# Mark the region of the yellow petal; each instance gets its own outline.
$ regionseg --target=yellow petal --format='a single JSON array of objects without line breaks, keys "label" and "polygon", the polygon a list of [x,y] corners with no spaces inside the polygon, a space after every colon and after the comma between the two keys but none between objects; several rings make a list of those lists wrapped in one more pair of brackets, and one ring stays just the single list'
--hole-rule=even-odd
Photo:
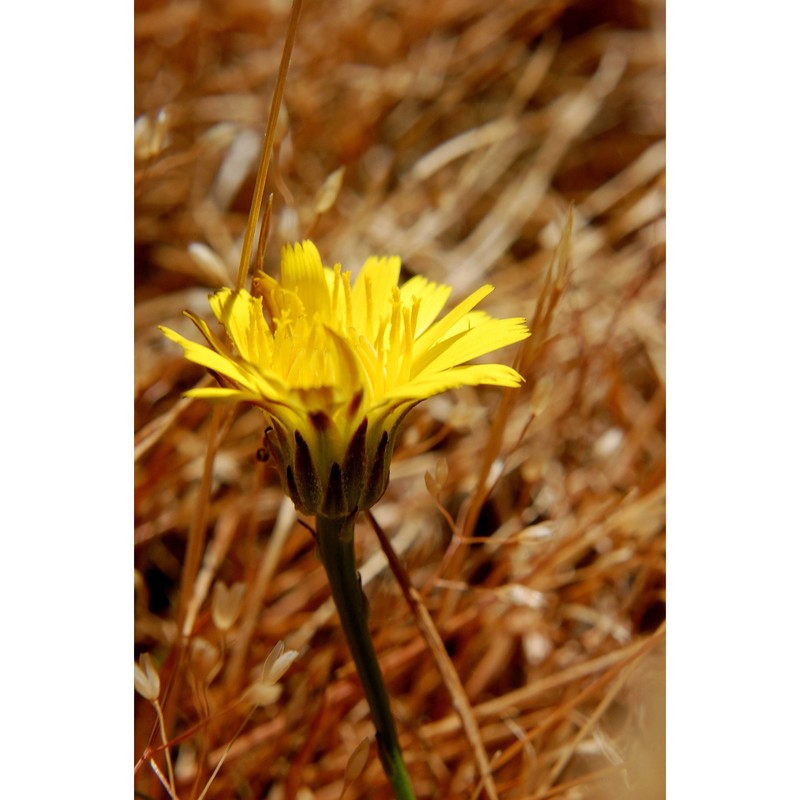
[{"label": "yellow petal", "polygon": [[472,329],[494,318],[482,310],[472,310],[465,315],[453,325],[448,333],[448,337],[460,332]]},{"label": "yellow petal", "polygon": [[205,399],[212,401],[247,401],[256,402],[259,398],[252,394],[238,389],[232,389],[217,387],[205,387],[192,389],[185,392],[183,396],[192,398]]},{"label": "yellow petal", "polygon": [[485,354],[525,339],[530,335],[523,318],[497,319],[489,318],[476,327],[464,331],[441,341],[414,363],[413,371],[415,376],[419,377],[449,369],[465,363]]},{"label": "yellow petal", "polygon": [[249,363],[238,361],[224,354],[216,352],[204,346],[192,341],[161,325],[161,330],[164,335],[184,348],[184,357],[190,361],[213,371],[227,378],[236,384],[245,392],[281,405],[290,405],[288,388],[283,380],[278,376]]},{"label": "yellow petal", "polygon": [[352,288],[353,322],[355,328],[373,342],[375,341],[382,322],[391,312],[392,290],[398,284],[401,262],[398,256],[377,258],[369,257],[362,267]]},{"label": "yellow petal", "polygon": [[492,292],[494,287],[490,285],[485,285],[473,293],[460,303],[443,318],[434,324],[421,336],[417,339],[414,345],[414,355],[415,359],[433,346],[440,339],[448,333],[453,326],[457,323],[481,301]]},{"label": "yellow petal", "polygon": [[263,314],[261,298],[252,296],[244,290],[235,291],[225,288],[215,293],[209,300],[212,310],[219,321],[224,325],[240,356],[249,363],[265,366],[271,362],[272,348],[272,337]]},{"label": "yellow petal", "polygon": [[400,288],[401,298],[404,304],[410,305],[414,297],[420,298],[420,307],[417,318],[416,333],[417,338],[429,328],[444,307],[452,291],[449,286],[429,281],[421,276],[415,275]]},{"label": "yellow petal", "polygon": [[240,384],[247,385],[250,381],[249,376],[235,361],[212,350],[188,339],[165,327],[159,327],[165,336],[183,347],[185,358],[190,361],[220,374]]},{"label": "yellow petal", "polygon": [[223,355],[227,355],[224,347],[222,343],[218,338],[211,330],[205,321],[189,310],[184,310],[184,315],[188,317],[196,326],[213,350]]},{"label": "yellow petal", "polygon": [[306,241],[302,243],[283,247],[281,253],[281,284],[284,289],[295,293],[302,303],[306,314],[311,317],[318,313],[323,322],[330,324],[331,303],[328,285],[319,253],[311,241]]},{"label": "yellow petal", "polygon": [[380,404],[396,404],[411,400],[418,401],[461,386],[491,385],[495,386],[518,387],[523,379],[516,371],[506,365],[489,364],[487,365],[474,365],[455,367],[444,372],[418,378],[387,393],[381,400]]}]

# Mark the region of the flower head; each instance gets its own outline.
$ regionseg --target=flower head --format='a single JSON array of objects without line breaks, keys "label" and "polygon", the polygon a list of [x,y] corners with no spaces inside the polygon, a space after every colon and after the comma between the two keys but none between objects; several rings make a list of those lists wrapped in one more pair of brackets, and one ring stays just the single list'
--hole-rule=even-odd
[{"label": "flower head", "polygon": [[209,298],[213,313],[224,328],[234,353],[197,317],[186,311],[203,335],[209,346],[197,344],[164,327],[163,334],[183,347],[186,358],[215,372],[221,387],[192,389],[187,396],[249,402],[262,408],[269,422],[266,444],[277,463],[283,487],[302,512],[337,517],[371,507],[384,492],[388,478],[389,464],[399,423],[408,410],[422,400],[455,387],[469,385],[519,386],[522,378],[516,371],[502,364],[466,365],[470,360],[529,336],[523,318],[495,319],[473,308],[492,291],[491,285],[480,288],[439,319],[451,289],[416,276],[398,287],[401,260],[397,257],[369,257],[351,286],[350,272],[323,267],[317,248],[308,241],[282,248],[280,281],[258,272],[251,293],[222,288]]}]

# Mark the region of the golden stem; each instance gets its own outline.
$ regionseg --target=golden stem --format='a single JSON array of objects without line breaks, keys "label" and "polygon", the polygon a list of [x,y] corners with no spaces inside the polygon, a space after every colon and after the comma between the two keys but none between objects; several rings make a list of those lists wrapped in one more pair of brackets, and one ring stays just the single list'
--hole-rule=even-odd
[{"label": "golden stem", "polygon": [[254,195],[245,232],[236,285],[237,290],[243,288],[248,271],[257,221],[260,213],[279,114],[291,54],[297,31],[302,4],[302,0],[293,0],[290,19],[274,92],[254,191]]}]

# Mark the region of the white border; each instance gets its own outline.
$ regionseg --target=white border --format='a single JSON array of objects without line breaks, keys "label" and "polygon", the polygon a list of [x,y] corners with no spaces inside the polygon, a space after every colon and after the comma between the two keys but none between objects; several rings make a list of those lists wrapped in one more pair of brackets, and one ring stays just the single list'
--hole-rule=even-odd
[{"label": "white border", "polygon": [[2,512],[2,665],[4,750],[7,762],[1,789],[9,797],[60,797],[80,789],[82,797],[123,797],[131,794],[133,757],[132,433],[133,273],[133,45],[132,8],[124,2],[14,4],[0,12],[4,43],[0,51],[3,225],[2,396],[3,443]]}]

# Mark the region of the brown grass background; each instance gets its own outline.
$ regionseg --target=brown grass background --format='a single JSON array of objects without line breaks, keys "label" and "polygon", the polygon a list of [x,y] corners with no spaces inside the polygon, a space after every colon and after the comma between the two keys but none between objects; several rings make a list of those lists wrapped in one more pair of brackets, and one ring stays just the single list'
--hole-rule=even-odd
[{"label": "brown grass background", "polygon": [[[399,254],[407,271],[452,284],[457,298],[488,281],[497,288],[482,306],[497,316],[527,316],[534,334],[523,349],[503,351],[497,360],[517,361],[527,383],[517,392],[465,389],[430,400],[414,411],[398,446],[389,490],[374,510],[439,633],[453,670],[442,670],[387,566],[370,525],[358,524],[357,536],[374,637],[419,798],[658,798],[664,796],[665,436],[664,8],[659,3],[485,0],[306,2],[291,62],[269,187],[275,204],[266,266],[275,271],[280,243],[312,235],[326,262],[356,268],[368,254]],[[158,334],[159,323],[191,335],[182,308],[205,314],[210,291],[233,283],[267,114],[289,16],[286,0],[135,3],[136,168],[135,173],[135,649],[156,657],[179,798],[198,798],[224,752],[227,758],[205,794],[210,798],[390,798],[373,743],[367,767],[350,786],[343,786],[346,761],[372,726],[309,534],[283,497],[270,468],[255,461],[264,419],[253,409],[212,410],[205,402],[181,400],[181,393],[207,378]],[[167,797],[148,761],[167,769],[152,706],[136,696],[134,786],[139,797]],[[251,715],[241,696],[279,640],[301,653],[282,681],[282,697]],[[244,609],[226,634],[212,624],[210,589],[216,579],[246,584]],[[465,731],[464,719],[473,719],[491,766],[491,779],[481,782],[479,746]],[[572,203],[573,228],[569,252],[555,253]],[[322,189],[338,168],[345,167],[338,194]]]}]

